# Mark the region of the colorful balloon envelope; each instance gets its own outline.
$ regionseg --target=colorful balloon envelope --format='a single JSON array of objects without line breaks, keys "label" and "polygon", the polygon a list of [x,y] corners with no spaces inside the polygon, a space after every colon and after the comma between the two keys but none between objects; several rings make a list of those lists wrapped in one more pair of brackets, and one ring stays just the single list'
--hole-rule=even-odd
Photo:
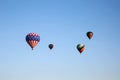
[{"label": "colorful balloon envelope", "polygon": [[89,39],[91,39],[93,35],[93,32],[89,31],[90,32],[86,32],[88,33],[86,34]]},{"label": "colorful balloon envelope", "polygon": [[48,46],[51,50],[54,46],[53,44],[49,44]]},{"label": "colorful balloon envelope", "polygon": [[85,45],[83,44],[78,44],[77,46],[77,50],[81,53],[84,51],[85,47]]},{"label": "colorful balloon envelope", "polygon": [[34,47],[38,44],[40,40],[40,36],[36,33],[30,33],[26,35],[26,41],[28,44],[32,49],[32,51]]}]

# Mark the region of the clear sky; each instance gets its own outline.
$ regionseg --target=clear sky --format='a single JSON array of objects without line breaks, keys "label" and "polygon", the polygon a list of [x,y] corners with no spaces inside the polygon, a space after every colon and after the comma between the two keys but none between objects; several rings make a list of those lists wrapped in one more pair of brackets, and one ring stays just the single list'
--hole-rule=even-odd
[{"label": "clear sky", "polygon": [[[0,43],[0,80],[120,80],[120,0],[0,0]],[[33,52],[25,40],[25,36],[30,32],[37,32],[40,36],[40,43],[35,47]],[[85,44],[85,51],[81,54],[76,50],[76,45],[80,43]],[[92,39],[90,41],[86,36],[86,32],[91,30],[94,34]],[[48,47],[49,42],[55,45],[54,49],[50,50]]]}]

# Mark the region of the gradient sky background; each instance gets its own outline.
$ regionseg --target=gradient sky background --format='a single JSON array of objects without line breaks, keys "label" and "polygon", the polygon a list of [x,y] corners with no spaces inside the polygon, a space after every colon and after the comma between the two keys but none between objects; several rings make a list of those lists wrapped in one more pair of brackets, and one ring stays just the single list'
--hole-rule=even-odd
[{"label": "gradient sky background", "polygon": [[[120,80],[120,22],[120,0],[0,0],[0,43],[1,41],[0,48],[0,80]],[[30,32],[37,32],[40,36],[40,43],[35,47],[33,51],[31,49],[25,41],[25,36]],[[77,51],[76,46],[79,42],[85,44],[85,51],[81,54]],[[86,32],[91,30],[94,34],[93,38],[90,41],[86,36]],[[48,47],[48,43],[54,43],[55,47],[51,51]]]}]

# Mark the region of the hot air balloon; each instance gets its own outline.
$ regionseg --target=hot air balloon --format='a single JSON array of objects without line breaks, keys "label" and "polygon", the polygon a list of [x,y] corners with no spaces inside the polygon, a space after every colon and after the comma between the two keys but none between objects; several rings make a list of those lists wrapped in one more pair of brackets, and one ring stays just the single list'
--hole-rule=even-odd
[{"label": "hot air balloon", "polygon": [[54,46],[53,44],[49,44],[48,46],[51,50]]},{"label": "hot air balloon", "polygon": [[77,50],[81,53],[84,51],[85,47],[85,45],[83,44],[78,44],[77,46]]},{"label": "hot air balloon", "polygon": [[30,33],[26,35],[26,41],[28,44],[32,49],[32,51],[34,47],[38,44],[40,40],[40,36],[36,33]]},{"label": "hot air balloon", "polygon": [[86,33],[87,36],[90,40],[92,38],[93,34],[94,33],[90,31]]}]

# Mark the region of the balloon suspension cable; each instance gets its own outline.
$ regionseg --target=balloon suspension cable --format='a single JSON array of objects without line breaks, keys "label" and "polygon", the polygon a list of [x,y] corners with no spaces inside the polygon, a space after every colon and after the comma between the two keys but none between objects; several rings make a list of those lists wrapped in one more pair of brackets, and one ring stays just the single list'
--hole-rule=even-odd
[{"label": "balloon suspension cable", "polygon": [[33,48],[32,49],[33,51]]}]

